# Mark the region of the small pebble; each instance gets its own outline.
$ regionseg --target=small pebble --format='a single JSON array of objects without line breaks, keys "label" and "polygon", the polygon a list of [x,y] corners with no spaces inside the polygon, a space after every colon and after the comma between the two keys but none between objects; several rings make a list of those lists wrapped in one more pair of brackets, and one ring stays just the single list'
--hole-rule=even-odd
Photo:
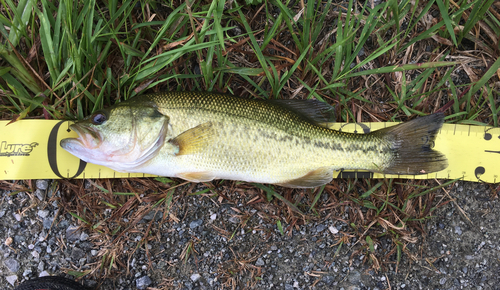
[{"label": "small pebble", "polygon": [[150,221],[154,219],[156,220],[160,220],[162,218],[163,214],[163,213],[159,211],[155,211],[153,210],[151,211],[143,217],[143,220],[148,221]]},{"label": "small pebble", "polygon": [[39,277],[51,276],[50,275],[47,271],[46,271],[42,271],[39,275]]},{"label": "small pebble", "polygon": [[323,276],[322,278],[322,282],[323,280],[327,285],[331,285],[335,280],[336,279],[332,276],[328,275],[327,276]]},{"label": "small pebble", "polygon": [[79,239],[81,240],[79,241],[85,241],[87,240],[89,236],[86,232],[82,232]]},{"label": "small pebble", "polygon": [[74,260],[78,260],[84,257],[85,257],[85,252],[81,249],[77,247],[72,248],[71,257]]},{"label": "small pebble", "polygon": [[26,277],[27,277],[32,274],[32,270],[31,269],[27,269],[23,272],[23,276]]},{"label": "small pebble", "polygon": [[45,218],[49,215],[49,211],[47,210],[39,210],[38,212],[38,216],[41,218]]},{"label": "small pebble", "polygon": [[147,276],[143,276],[143,277],[137,279],[136,281],[136,285],[137,289],[145,289],[152,283],[151,279]]},{"label": "small pebble", "polygon": [[7,259],[3,262],[3,263],[6,268],[10,271],[14,273],[18,272],[20,267],[19,264],[20,263],[16,260],[11,258]]},{"label": "small pebble", "polygon": [[347,278],[347,279],[350,283],[355,284],[361,280],[361,273],[355,270],[353,272],[352,270]]},{"label": "small pebble", "polygon": [[197,219],[199,220],[192,221],[189,226],[190,226],[191,229],[194,229],[198,227],[203,224],[203,220],[201,219]]},{"label": "small pebble", "polygon": [[43,225],[44,229],[50,229],[52,225],[54,219],[52,218],[47,218],[43,220]]},{"label": "small pebble", "polygon": [[8,283],[12,285],[13,286],[15,286],[15,282],[16,282],[18,278],[17,275],[12,275],[5,277]]},{"label": "small pebble", "polygon": [[13,241],[12,237],[8,237],[8,239],[7,237],[4,243],[6,246],[10,246],[11,245]]},{"label": "small pebble", "polygon": [[40,261],[37,268],[39,272],[43,272],[44,270],[44,268],[45,266],[43,261]]},{"label": "small pebble", "polygon": [[80,233],[78,229],[78,227],[74,226],[69,226],[66,230],[66,239],[70,242],[74,242],[78,240],[79,240],[81,234]]},{"label": "small pebble", "polygon": [[217,216],[215,213],[211,215],[210,218],[211,220],[215,220],[217,217]]},{"label": "small pebble", "polygon": [[325,230],[326,226],[322,224],[321,224],[316,227],[316,231],[319,233]]},{"label": "small pebble", "polygon": [[36,189],[35,192],[35,196],[41,201],[43,201],[45,197],[44,192],[39,189]]},{"label": "small pebble", "polygon": [[22,243],[26,241],[26,238],[24,236],[20,235],[15,235],[14,237],[14,241],[17,243]]},{"label": "small pebble", "polygon": [[37,180],[36,183],[36,187],[41,190],[46,190],[48,188],[48,184],[47,180]]},{"label": "small pebble", "polygon": [[258,266],[264,266],[265,264],[262,258],[258,258],[258,260],[257,260],[255,265]]},{"label": "small pebble", "polygon": [[194,274],[190,276],[192,277],[190,277],[193,282],[194,282],[198,281],[201,277],[201,275],[197,273]]}]

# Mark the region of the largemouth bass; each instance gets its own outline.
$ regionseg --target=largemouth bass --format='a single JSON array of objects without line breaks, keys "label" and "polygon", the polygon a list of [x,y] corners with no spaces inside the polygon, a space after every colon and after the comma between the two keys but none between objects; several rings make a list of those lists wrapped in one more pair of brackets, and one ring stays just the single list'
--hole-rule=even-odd
[{"label": "largemouth bass", "polygon": [[444,155],[432,149],[436,134],[443,122],[443,114],[434,114],[367,134],[354,134],[328,129],[332,108],[323,102],[311,100],[279,100],[269,101],[245,99],[230,95],[205,92],[168,92],[159,94],[138,96],[98,112],[70,126],[80,137],[61,140],[61,146],[69,152],[87,162],[103,165],[120,172],[134,172],[181,178],[192,182],[203,182],[219,179],[239,180],[248,182],[267,183],[299,188],[317,187],[332,181],[334,170],[366,170],[389,174],[421,174],[439,171],[447,168],[447,161]]}]

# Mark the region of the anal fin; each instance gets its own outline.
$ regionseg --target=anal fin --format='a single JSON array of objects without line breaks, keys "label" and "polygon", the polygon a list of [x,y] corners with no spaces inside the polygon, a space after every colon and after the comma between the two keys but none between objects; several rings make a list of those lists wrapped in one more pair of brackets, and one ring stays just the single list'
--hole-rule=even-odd
[{"label": "anal fin", "polygon": [[190,172],[178,173],[176,176],[183,179],[193,182],[207,182],[212,180],[216,177],[215,176],[212,172],[203,171],[205,172]]},{"label": "anal fin", "polygon": [[333,167],[321,167],[311,171],[303,176],[296,179],[290,180],[283,183],[279,183],[278,185],[286,187],[297,188],[311,188],[320,186],[329,183],[333,178]]}]

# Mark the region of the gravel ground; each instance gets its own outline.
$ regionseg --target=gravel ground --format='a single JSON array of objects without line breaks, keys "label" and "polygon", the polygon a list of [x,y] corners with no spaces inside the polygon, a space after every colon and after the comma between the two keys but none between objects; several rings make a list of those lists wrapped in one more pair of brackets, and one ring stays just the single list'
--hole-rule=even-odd
[{"label": "gravel ground", "polygon": [[[129,274],[102,281],[99,289],[222,289],[370,289],[500,289],[500,231],[498,225],[500,218],[500,205],[497,196],[488,185],[464,182],[459,182],[448,192],[471,220],[466,219],[454,203],[450,202],[438,209],[426,225],[427,236],[419,236],[417,243],[409,245],[398,268],[395,263],[389,263],[380,271],[373,271],[363,254],[354,254],[360,245],[354,245],[355,240],[350,240],[351,244],[343,245],[336,256],[338,235],[347,229],[347,225],[336,220],[328,219],[321,223],[311,223],[294,228],[290,236],[281,234],[276,224],[269,222],[252,207],[230,204],[219,204],[206,197],[198,196],[185,197],[183,203],[174,204],[171,211],[178,217],[178,222],[164,223],[154,235],[155,239],[138,248],[136,242],[142,239],[140,234],[129,233],[131,242],[124,249],[137,247],[130,259],[114,264],[118,268],[128,266]],[[2,192],[0,204],[0,252],[1,256],[0,273],[2,289],[9,289],[30,278],[46,275],[60,275],[70,270],[86,271],[95,263],[99,264],[98,254],[101,249],[111,245],[99,245],[89,232],[78,230],[78,220],[66,213],[54,199],[48,187],[50,181],[36,181],[37,189],[33,194]],[[141,221],[147,226],[149,220],[161,218],[161,214],[150,213]],[[99,281],[84,279],[84,285],[96,287]],[[252,228],[251,232],[241,229],[241,219],[248,220],[244,229]],[[390,243],[382,240],[376,247],[391,247]],[[186,262],[184,253],[186,248],[193,249]],[[436,199],[445,193],[441,190]],[[394,254],[388,260],[395,261]],[[251,216],[241,214],[247,211]]]}]

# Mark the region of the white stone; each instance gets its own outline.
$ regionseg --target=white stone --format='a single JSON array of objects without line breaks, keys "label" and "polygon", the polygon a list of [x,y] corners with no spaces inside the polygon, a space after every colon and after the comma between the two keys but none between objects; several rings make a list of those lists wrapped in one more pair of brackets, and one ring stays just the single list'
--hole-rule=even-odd
[{"label": "white stone", "polygon": [[39,210],[38,212],[38,216],[41,218],[45,218],[49,215],[49,211],[47,210]]},{"label": "white stone", "polygon": [[201,275],[197,273],[194,274],[190,276],[192,277],[190,277],[193,282],[194,282],[198,281],[201,277]]},{"label": "white stone", "polygon": [[51,276],[50,275],[47,271],[46,271],[42,271],[39,275],[39,277]]},{"label": "white stone", "polygon": [[82,232],[79,239],[81,240],[79,241],[86,241],[89,237],[89,236],[86,232]]},{"label": "white stone", "polygon": [[32,251],[31,254],[35,259],[39,259],[39,253],[36,251]]},{"label": "white stone", "polygon": [[16,282],[18,277],[16,276],[18,275],[10,275],[12,276],[7,276],[6,279],[13,287],[15,283]]}]

